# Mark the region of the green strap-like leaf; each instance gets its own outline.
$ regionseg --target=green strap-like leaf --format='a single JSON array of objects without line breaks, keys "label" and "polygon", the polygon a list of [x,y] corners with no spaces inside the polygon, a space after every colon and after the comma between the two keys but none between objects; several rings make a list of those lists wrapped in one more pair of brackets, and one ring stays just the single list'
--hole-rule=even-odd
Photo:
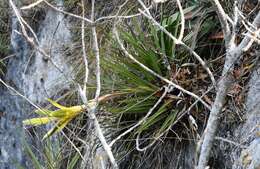
[{"label": "green strap-like leaf", "polygon": [[67,169],[74,169],[74,167],[79,159],[80,159],[80,155],[78,153],[76,154],[75,155],[69,163]]},{"label": "green strap-like leaf", "polygon": [[29,145],[24,141],[23,140],[24,146],[24,147],[26,151],[30,157],[32,161],[33,165],[35,169],[43,169],[42,165],[39,163],[39,161],[36,156],[33,152]]}]

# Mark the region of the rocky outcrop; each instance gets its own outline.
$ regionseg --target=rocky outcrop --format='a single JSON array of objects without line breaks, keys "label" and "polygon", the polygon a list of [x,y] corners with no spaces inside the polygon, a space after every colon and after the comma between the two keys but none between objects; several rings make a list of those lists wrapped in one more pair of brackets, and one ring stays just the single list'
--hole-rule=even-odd
[{"label": "rocky outcrop", "polygon": [[[73,77],[72,68],[69,63],[69,59],[63,51],[72,49],[71,34],[69,28],[69,24],[63,14],[57,12],[47,8],[40,14],[43,19],[38,21],[36,26],[39,28],[36,31],[39,41],[39,46],[43,49],[50,55],[51,59],[46,58],[38,51],[33,50],[26,41],[17,31],[21,31],[19,23],[16,17],[12,16],[12,24],[11,41],[12,53],[16,55],[8,60],[6,67],[7,71],[4,78],[5,82],[37,105],[39,105],[45,102],[47,98],[51,97],[61,91],[69,88]],[[34,107],[15,92],[1,85],[0,92],[0,164],[0,169],[11,169],[15,168],[15,163],[20,164],[24,166],[28,166],[22,146],[22,139],[24,131],[21,124],[22,120],[29,117]],[[53,61],[59,67],[60,71],[54,66]],[[58,2],[62,5],[62,1]]]},{"label": "rocky outcrop", "polygon": [[[244,116],[245,116],[245,122],[235,129],[235,134],[237,137],[237,141],[241,144],[245,145],[245,147],[236,149],[235,153],[233,153],[233,155],[234,163],[232,168],[235,169],[259,169],[260,167],[260,63],[258,63],[255,70],[252,74],[251,79],[249,83],[249,89],[247,97],[246,105],[247,109]],[[259,56],[259,52],[255,54]]]}]

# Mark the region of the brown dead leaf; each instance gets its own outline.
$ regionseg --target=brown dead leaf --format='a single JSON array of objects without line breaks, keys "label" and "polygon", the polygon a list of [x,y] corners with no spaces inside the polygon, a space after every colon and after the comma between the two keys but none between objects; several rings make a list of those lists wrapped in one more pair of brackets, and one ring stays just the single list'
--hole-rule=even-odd
[{"label": "brown dead leaf", "polygon": [[221,32],[216,33],[210,36],[209,39],[214,39],[212,40],[219,39],[223,39],[224,37],[222,30]]},{"label": "brown dead leaf", "polygon": [[211,101],[211,99],[206,95],[203,97],[208,104],[213,105],[213,101]]},{"label": "brown dead leaf", "polygon": [[229,95],[237,95],[242,91],[243,87],[241,87],[238,83],[234,83],[236,84],[233,84],[229,92],[228,91]]}]

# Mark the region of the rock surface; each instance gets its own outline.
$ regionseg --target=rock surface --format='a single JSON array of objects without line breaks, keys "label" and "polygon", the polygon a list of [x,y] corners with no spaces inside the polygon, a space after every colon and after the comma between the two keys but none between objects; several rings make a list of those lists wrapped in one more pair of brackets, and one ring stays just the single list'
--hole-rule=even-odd
[{"label": "rock surface", "polygon": [[[69,89],[73,75],[72,72],[72,67],[68,64],[68,59],[64,53],[64,49],[69,50],[71,46],[71,35],[66,18],[62,14],[46,8],[44,19],[38,22],[39,29],[36,33],[39,40],[39,46],[45,50],[51,56],[51,60],[45,58],[37,51],[33,51],[29,45],[22,36],[15,31],[20,31],[20,27],[18,21],[14,16],[12,19],[12,31],[11,40],[12,50],[15,55],[8,62],[7,67],[7,72],[4,78],[5,82],[34,103],[39,105],[47,101],[45,99],[50,97],[65,89]],[[25,166],[28,166],[22,147],[22,139],[24,131],[21,123],[24,118],[28,118],[34,107],[21,97],[14,92],[1,85],[0,92],[0,151],[0,169],[15,169],[15,163]],[[55,67],[52,62],[54,62],[59,66],[60,70]],[[62,5],[62,1],[58,2]]]}]

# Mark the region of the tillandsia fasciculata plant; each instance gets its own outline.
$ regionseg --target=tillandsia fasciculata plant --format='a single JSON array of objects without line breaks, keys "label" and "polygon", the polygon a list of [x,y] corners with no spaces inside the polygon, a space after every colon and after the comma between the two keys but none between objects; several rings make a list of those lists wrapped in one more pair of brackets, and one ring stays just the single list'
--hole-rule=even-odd
[{"label": "tillandsia fasciculata plant", "polygon": [[[123,26],[118,28],[119,35],[127,52],[131,54],[134,58],[147,67],[161,76],[166,78],[194,93],[199,94],[200,90],[204,90],[204,86],[206,86],[210,83],[206,72],[199,65],[189,52],[184,50],[180,47],[175,45],[173,41],[163,32],[155,26],[150,23],[143,20],[142,24],[136,19],[132,19]],[[111,85],[111,91],[128,92],[127,96],[116,101],[108,107],[108,110],[118,117],[117,128],[122,129],[118,134],[134,125],[143,119],[162,96],[166,89],[168,84],[148,72],[131,60],[119,45],[112,44],[113,48],[110,57],[104,57],[102,63],[106,72],[110,72],[113,76],[104,77],[104,81],[107,86]],[[157,139],[171,129],[172,125],[177,123],[181,114],[182,114],[196,101],[176,88],[171,90],[164,96],[162,100],[142,124],[136,127],[134,131],[125,136],[125,139],[130,140],[148,140],[142,143],[149,144],[155,141],[146,137]],[[180,28],[180,17],[178,12],[169,16],[161,16],[161,25],[174,36],[178,37],[178,33]],[[193,32],[186,31],[183,40],[185,44],[190,45],[193,43]],[[202,104],[196,104],[195,109],[189,112],[191,115],[194,111],[194,116],[205,109]],[[195,5],[185,9],[184,13],[188,15],[192,11],[196,11],[200,9]],[[210,27],[201,29],[201,34],[207,34],[211,29]],[[197,66],[185,66],[185,63],[192,63]],[[180,132],[186,131],[188,123],[186,127],[180,128]],[[111,77],[114,77],[113,82],[116,81],[116,83],[111,83]],[[183,118],[185,123],[190,119]],[[201,24],[205,27],[208,24]],[[174,130],[174,134],[179,133]],[[214,23],[208,26],[214,26]]]}]

